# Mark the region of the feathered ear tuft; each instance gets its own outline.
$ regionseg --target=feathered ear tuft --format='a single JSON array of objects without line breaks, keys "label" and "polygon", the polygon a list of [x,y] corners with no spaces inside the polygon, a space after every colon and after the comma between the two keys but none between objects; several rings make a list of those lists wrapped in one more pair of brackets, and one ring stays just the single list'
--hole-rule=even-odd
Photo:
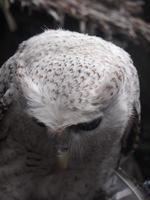
[{"label": "feathered ear tuft", "polygon": [[56,105],[54,104],[50,101],[48,88],[43,86],[44,85],[36,84],[34,83],[30,77],[23,77],[21,80],[21,85],[23,94],[27,101],[27,110],[28,114],[34,117],[38,120],[43,123],[47,126],[53,127],[56,126],[55,122],[57,121],[56,110]]},{"label": "feathered ear tuft", "polygon": [[[44,95],[43,94],[43,88],[39,85],[34,83],[30,77],[24,77],[21,81],[22,90],[23,94],[27,101],[27,111],[29,114],[39,117],[37,116],[42,115],[42,112],[44,112],[46,108],[44,107],[47,107],[49,102],[46,100]],[[41,111],[41,115],[40,113]]]},{"label": "feathered ear tuft", "polygon": [[118,88],[116,88],[112,85],[108,83],[108,84],[103,85],[96,89],[95,92],[97,95],[97,99],[99,99],[102,104],[106,103],[112,99],[118,92],[119,91]]},{"label": "feathered ear tuft", "polygon": [[93,93],[93,105],[98,103],[102,103],[100,104],[107,106],[112,100],[116,98],[119,93],[120,92],[124,82],[124,76],[122,72],[119,72],[121,73],[115,71],[111,73],[112,74],[106,73],[106,74],[97,87],[97,88],[92,91]]},{"label": "feathered ear tuft", "polygon": [[42,92],[40,91],[40,87],[33,82],[30,77],[24,77],[22,81],[21,82],[22,90],[25,97],[28,101],[28,105],[32,107],[35,103],[41,103],[42,101]]}]

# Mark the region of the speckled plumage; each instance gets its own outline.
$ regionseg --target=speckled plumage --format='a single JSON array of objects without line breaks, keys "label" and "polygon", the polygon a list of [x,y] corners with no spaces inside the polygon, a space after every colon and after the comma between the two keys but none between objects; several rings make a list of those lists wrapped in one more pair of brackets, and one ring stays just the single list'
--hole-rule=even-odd
[{"label": "speckled plumage", "polygon": [[[14,100],[19,107],[30,118],[31,116],[43,123],[48,127],[49,136],[53,141],[53,132],[55,136],[61,129],[65,139],[61,139],[61,143],[68,146],[70,153],[70,171],[60,174],[48,177],[42,183],[45,187],[40,185],[42,191],[40,195],[46,198],[72,200],[86,199],[86,200],[94,198],[94,192],[99,188],[105,189],[102,186],[112,169],[116,167],[120,150],[121,140],[128,126],[131,117],[134,115],[133,111],[135,108],[140,120],[139,87],[137,72],[129,56],[125,51],[109,42],[107,42],[100,38],[62,30],[48,30],[41,34],[33,37],[21,44],[16,54],[9,59],[1,68],[0,81],[0,115],[3,120],[3,112]],[[100,124],[94,131],[80,131],[76,133],[68,128],[74,125],[91,121],[99,117],[103,118]],[[63,189],[60,199],[57,192],[63,185]],[[57,180],[55,186],[53,180]],[[76,176],[78,181],[74,180]],[[66,185],[70,182],[70,186]],[[49,187],[53,188],[54,192]],[[69,193],[67,189],[69,186]]]},{"label": "speckled plumage", "polygon": [[[20,86],[26,94],[24,95],[30,100],[29,105],[31,113],[41,121],[45,122],[47,126],[54,127],[65,126],[82,121],[86,121],[99,113],[97,113],[98,109],[102,110],[110,104],[111,100],[120,96],[124,96],[125,101],[127,101],[130,116],[132,104],[139,98],[139,89],[136,71],[128,54],[118,47],[99,38],[66,31],[57,30],[59,31],[47,31],[40,35],[36,36],[21,44],[19,49],[15,56],[10,59],[10,66],[14,61],[15,68],[9,70],[15,70],[14,82],[19,82]],[[92,116],[88,116],[87,113],[92,114]],[[75,115],[70,118],[71,114]],[[60,116],[60,112],[64,114]]]}]

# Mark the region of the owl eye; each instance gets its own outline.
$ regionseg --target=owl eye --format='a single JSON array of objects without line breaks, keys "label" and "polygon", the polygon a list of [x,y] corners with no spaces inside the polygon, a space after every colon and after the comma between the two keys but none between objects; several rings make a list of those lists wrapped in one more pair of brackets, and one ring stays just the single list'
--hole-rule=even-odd
[{"label": "owl eye", "polygon": [[46,127],[44,123],[40,122],[37,122],[37,124],[41,127]]},{"label": "owl eye", "polygon": [[71,126],[75,129],[78,130],[86,131],[90,131],[96,129],[99,125],[102,119],[101,117],[98,118],[90,122],[86,123],[82,123],[75,125]]},{"label": "owl eye", "polygon": [[33,118],[33,120],[38,126],[42,127],[46,127],[44,123],[38,121],[37,119]]}]

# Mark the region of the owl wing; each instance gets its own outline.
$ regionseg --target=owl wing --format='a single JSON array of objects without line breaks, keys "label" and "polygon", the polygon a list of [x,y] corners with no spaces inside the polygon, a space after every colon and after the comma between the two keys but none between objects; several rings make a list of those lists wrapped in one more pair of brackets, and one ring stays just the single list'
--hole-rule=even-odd
[{"label": "owl wing", "polygon": [[138,148],[139,144],[140,137],[141,133],[141,114],[140,97],[139,98],[140,94],[139,83],[138,78],[136,82],[135,80],[135,90],[136,88],[134,95],[134,101],[132,107],[132,115],[129,117],[128,124],[125,131],[124,136],[122,140],[122,152],[124,155],[128,155],[129,153],[134,151],[134,150]]},{"label": "owl wing", "polygon": [[12,59],[9,59],[8,61],[4,63],[0,69],[0,123],[3,118],[5,113],[11,104],[13,99],[14,94],[13,79],[14,75],[13,72],[14,68],[13,64]]}]

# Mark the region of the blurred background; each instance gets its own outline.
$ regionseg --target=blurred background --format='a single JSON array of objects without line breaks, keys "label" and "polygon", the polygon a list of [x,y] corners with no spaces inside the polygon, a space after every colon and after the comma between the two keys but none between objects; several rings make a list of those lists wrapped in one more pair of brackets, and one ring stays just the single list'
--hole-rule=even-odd
[{"label": "blurred background", "polygon": [[143,177],[143,181],[150,179],[150,1],[148,0],[0,0],[0,66],[12,55],[13,55],[17,48],[19,43],[34,35],[43,32],[46,28],[55,29],[60,28],[89,34],[99,36],[120,46],[130,53],[138,71],[141,85],[141,93],[142,115],[140,142],[134,154],[134,157],[138,163]]}]

